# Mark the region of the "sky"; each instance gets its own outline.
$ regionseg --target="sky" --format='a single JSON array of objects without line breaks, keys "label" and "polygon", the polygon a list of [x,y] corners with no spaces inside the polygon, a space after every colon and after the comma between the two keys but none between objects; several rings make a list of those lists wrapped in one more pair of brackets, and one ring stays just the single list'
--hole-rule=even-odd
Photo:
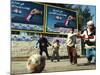
[{"label": "sky", "polygon": [[96,6],[91,6],[89,7],[92,15],[94,15],[93,19],[95,26],[96,24]]}]

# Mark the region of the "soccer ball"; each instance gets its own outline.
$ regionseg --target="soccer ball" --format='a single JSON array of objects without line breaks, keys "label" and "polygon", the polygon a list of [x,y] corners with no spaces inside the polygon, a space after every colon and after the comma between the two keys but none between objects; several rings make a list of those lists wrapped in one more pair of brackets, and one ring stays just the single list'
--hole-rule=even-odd
[{"label": "soccer ball", "polygon": [[38,73],[42,72],[45,66],[45,57],[38,54],[34,54],[28,58],[27,67],[28,70],[32,73]]}]

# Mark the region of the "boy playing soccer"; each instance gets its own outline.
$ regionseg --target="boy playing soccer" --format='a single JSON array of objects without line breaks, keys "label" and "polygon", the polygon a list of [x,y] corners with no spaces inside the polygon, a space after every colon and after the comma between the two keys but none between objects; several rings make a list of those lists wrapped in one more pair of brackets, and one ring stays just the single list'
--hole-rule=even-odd
[{"label": "boy playing soccer", "polygon": [[75,48],[76,40],[76,34],[74,33],[74,29],[72,28],[70,28],[70,30],[67,36],[67,48],[68,54],[70,61],[71,64],[77,64],[77,52]]}]

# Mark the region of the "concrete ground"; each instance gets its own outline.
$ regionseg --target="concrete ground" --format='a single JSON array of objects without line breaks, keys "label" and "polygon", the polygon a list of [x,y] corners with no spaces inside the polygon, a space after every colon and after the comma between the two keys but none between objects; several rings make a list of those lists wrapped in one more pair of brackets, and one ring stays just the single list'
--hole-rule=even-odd
[{"label": "concrete ground", "polygon": [[[95,70],[96,69],[96,65],[92,64],[85,64],[87,63],[87,59],[85,58],[78,58],[78,65],[72,65],[69,63],[69,59],[61,59],[60,62],[55,62],[57,61],[51,62],[51,60],[46,60],[46,65],[44,70],[43,73],[57,72],[73,71],[84,70]],[[26,68],[26,61],[12,61],[11,66],[11,73],[15,75],[26,74],[28,74],[29,73]]]}]

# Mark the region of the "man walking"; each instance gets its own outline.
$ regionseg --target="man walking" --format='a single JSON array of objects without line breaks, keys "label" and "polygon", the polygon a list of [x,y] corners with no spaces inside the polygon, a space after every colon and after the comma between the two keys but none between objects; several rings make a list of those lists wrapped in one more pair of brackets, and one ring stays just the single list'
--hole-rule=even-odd
[{"label": "man walking", "polygon": [[80,35],[79,33],[80,37],[84,39],[85,46],[86,52],[86,56],[89,64],[90,63],[91,63],[92,59],[94,61],[92,63],[96,63],[96,34],[95,36],[96,32],[95,34],[95,29],[93,21],[91,21],[91,20],[87,22],[87,28],[88,29],[84,30],[83,34]]}]

